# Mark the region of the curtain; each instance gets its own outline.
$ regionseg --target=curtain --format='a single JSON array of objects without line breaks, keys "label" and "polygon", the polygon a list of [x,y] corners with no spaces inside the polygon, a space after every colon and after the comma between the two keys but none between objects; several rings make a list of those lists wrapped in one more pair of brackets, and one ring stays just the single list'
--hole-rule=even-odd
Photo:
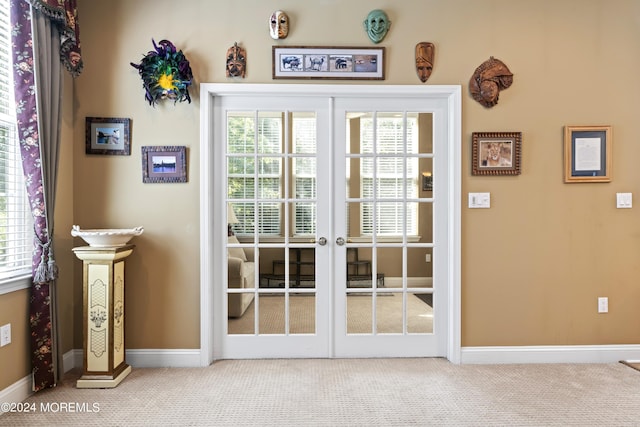
[{"label": "curtain", "polygon": [[11,0],[12,39],[14,67],[14,82],[17,116],[17,128],[29,201],[34,220],[33,282],[30,303],[30,318],[33,378],[35,391],[55,386],[62,371],[57,340],[55,286],[58,273],[53,253],[53,225],[60,133],[62,80],[61,63],[76,77],[82,70],[75,1],[51,0]]}]

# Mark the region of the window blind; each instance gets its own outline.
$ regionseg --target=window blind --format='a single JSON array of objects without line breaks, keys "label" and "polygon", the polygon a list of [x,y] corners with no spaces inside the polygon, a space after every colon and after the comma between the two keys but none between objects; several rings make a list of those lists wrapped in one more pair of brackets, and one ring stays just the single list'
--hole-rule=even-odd
[{"label": "window blind", "polygon": [[252,112],[242,113],[234,112],[228,117],[227,134],[227,177],[228,198],[240,223],[232,225],[237,234],[254,234],[257,228],[259,235],[280,235],[282,210],[279,200],[282,196],[282,157],[281,153],[282,139],[282,116],[271,113],[257,113]]},{"label": "window blind", "polygon": [[294,225],[295,223],[294,235],[315,235],[317,218],[316,199],[316,121],[315,116],[294,116],[293,121],[293,138],[294,144],[293,151],[297,154],[308,154],[310,157],[294,157],[294,193],[296,201],[294,205]]},{"label": "window blind", "polygon": [[[411,116],[406,118],[391,116],[374,116],[361,119],[361,153],[368,154],[376,153],[377,157],[365,157],[360,160],[361,198],[372,200],[384,200],[377,202],[363,202],[361,212],[362,235],[373,235],[375,215],[376,234],[380,236],[398,236],[405,232],[409,235],[418,235],[418,206],[414,203],[406,203],[406,199],[416,198],[418,194],[418,158],[414,155],[418,153],[418,127],[417,118]],[[376,141],[375,148],[373,143],[375,134]],[[374,166],[375,168],[375,184],[374,181]]]}]

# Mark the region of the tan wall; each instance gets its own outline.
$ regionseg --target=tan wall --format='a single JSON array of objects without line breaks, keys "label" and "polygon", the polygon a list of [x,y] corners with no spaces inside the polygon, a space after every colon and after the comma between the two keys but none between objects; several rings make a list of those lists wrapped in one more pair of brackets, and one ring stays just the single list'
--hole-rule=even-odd
[{"label": "tan wall", "polygon": [[[28,289],[13,292],[0,296],[0,326],[10,323],[11,327],[12,342],[8,345],[0,348],[0,365],[4,368],[0,370],[0,391],[28,375],[30,371],[30,361],[29,357],[30,353],[28,303],[29,305],[29,291]],[[9,370],[5,367],[11,367]]]},{"label": "tan wall", "polygon": [[[191,104],[147,106],[138,74],[130,65],[152,48],[151,39],[169,39],[186,52],[198,82],[271,83],[271,45],[371,46],[360,24],[371,9],[384,7],[394,24],[382,45],[387,46],[387,80],[360,84],[420,84],[414,69],[414,45],[421,40],[436,44],[435,68],[428,85],[459,84],[463,85],[462,152],[462,204],[470,191],[491,191],[491,210],[462,210],[462,273],[463,345],[623,344],[640,342],[639,318],[638,257],[639,224],[635,210],[615,210],[615,192],[638,192],[640,183],[635,162],[640,155],[637,107],[640,30],[640,4],[631,0],[451,1],[326,1],[318,2],[247,0],[239,3],[189,0],[178,5],[167,0],[113,0],[106,2],[79,0],[85,70],[75,82],[73,178],[74,222],[84,227],[145,227],[145,234],[135,239],[136,251],[127,261],[127,347],[132,348],[199,348],[199,87],[193,87]],[[614,182],[607,184],[563,184],[562,126],[611,124],[614,130]],[[524,136],[522,175],[515,177],[472,177],[469,172],[470,138],[473,131],[522,131]],[[132,156],[87,156],[84,152],[84,117],[129,117],[133,119]],[[188,184],[141,184],[141,145],[188,145]],[[467,83],[475,68],[492,55],[504,61],[515,75],[513,86],[501,94],[498,106],[487,110],[469,97]],[[247,49],[247,79],[227,79],[224,74],[226,49],[236,42]],[[268,35],[267,18],[276,8],[286,10],[292,20],[290,36],[276,43]],[[610,297],[610,314],[596,314],[596,297]],[[74,316],[79,317],[79,273],[74,280]],[[79,328],[75,328],[75,348],[82,346]]]}]

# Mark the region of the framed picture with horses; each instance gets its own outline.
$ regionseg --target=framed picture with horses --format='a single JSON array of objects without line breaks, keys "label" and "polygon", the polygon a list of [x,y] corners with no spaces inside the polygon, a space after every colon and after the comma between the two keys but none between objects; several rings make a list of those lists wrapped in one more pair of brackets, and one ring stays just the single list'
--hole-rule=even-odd
[{"label": "framed picture with horses", "polygon": [[273,46],[272,51],[272,79],[335,79],[350,80],[354,79],[373,80],[384,80],[384,47],[356,47],[350,48],[289,46],[285,47]]},{"label": "framed picture with horses", "polygon": [[472,135],[472,175],[519,175],[521,172],[521,153],[522,137],[521,132],[474,132]]}]

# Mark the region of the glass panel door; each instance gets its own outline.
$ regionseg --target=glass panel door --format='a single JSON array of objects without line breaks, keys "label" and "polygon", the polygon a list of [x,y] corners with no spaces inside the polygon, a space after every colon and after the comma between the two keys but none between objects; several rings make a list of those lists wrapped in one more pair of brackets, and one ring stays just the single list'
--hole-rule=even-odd
[{"label": "glass panel door", "polygon": [[318,105],[297,100],[278,100],[289,109],[273,110],[274,102],[267,100],[251,102],[251,108],[246,108],[241,99],[228,107],[225,112],[226,216],[228,225],[226,295],[227,314],[224,344],[228,357],[327,357],[328,323],[328,249],[319,244],[318,233],[329,225],[318,214],[318,192],[329,193],[328,183],[319,183],[317,178],[318,160],[327,162],[329,155],[317,150],[321,139],[326,147],[326,125],[320,126],[326,115]]},{"label": "glass panel door", "polygon": [[447,203],[437,195],[447,193],[446,115],[434,109],[426,109],[422,98],[289,96],[265,97],[243,96],[219,98],[215,123],[224,123],[216,139],[222,142],[220,168],[222,201],[229,230],[223,249],[226,256],[222,282],[217,284],[226,303],[216,318],[224,325],[219,352],[220,358],[333,357],[422,357],[446,355],[448,230]]},{"label": "glass panel door", "polygon": [[336,204],[342,207],[339,217],[344,215],[344,221],[337,220],[337,234],[344,237],[344,244],[337,246],[334,254],[337,284],[340,277],[345,285],[336,288],[336,355],[341,357],[436,355],[441,351],[434,327],[434,305],[433,254],[438,251],[433,232],[435,226],[433,181],[434,171],[434,150],[433,113],[410,109],[411,103],[406,101],[391,110],[389,101],[366,100],[358,107],[358,101],[336,102],[335,122],[345,124],[336,128],[336,141],[345,141],[342,147],[336,147],[336,161],[344,164],[344,181],[337,186]]}]

